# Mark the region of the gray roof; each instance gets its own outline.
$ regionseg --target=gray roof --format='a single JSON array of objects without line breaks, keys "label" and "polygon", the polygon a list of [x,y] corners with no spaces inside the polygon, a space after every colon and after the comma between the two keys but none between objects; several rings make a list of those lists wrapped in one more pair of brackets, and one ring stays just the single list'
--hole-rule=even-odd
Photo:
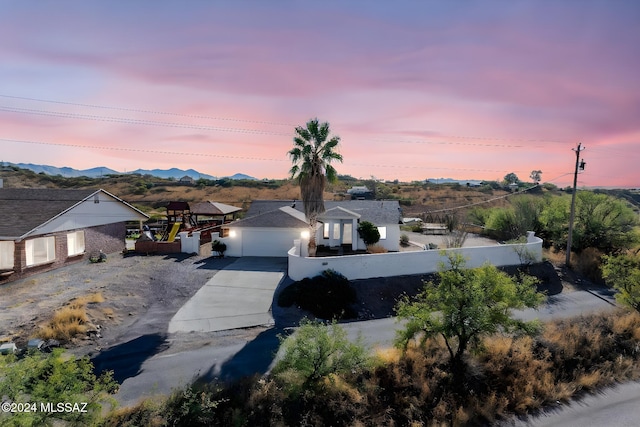
[{"label": "gray roof", "polygon": [[[361,216],[361,221],[368,221],[377,225],[388,224],[397,224],[401,223],[401,210],[398,200],[346,200],[344,201],[324,201],[325,207],[327,211],[336,207],[341,207]],[[294,206],[298,211],[304,212],[302,200],[254,200],[247,212],[247,218],[263,213],[270,212],[285,206]]]},{"label": "gray roof", "polygon": [[113,197],[143,215],[148,216],[103,190],[89,189],[77,190],[55,189],[32,189],[0,188],[0,236],[18,238],[24,235],[66,211],[96,193],[103,192]]},{"label": "gray roof", "polygon": [[253,227],[300,228],[308,228],[309,224],[302,219],[305,215],[301,215],[298,211],[288,209],[285,205],[283,207],[267,212],[260,213],[260,214],[230,223],[224,226],[229,228],[240,227],[245,227],[249,228]]},{"label": "gray roof", "polygon": [[206,215],[225,215],[240,211],[242,210],[242,208],[218,202],[208,201],[206,202],[201,202],[191,206],[191,211],[193,214]]}]

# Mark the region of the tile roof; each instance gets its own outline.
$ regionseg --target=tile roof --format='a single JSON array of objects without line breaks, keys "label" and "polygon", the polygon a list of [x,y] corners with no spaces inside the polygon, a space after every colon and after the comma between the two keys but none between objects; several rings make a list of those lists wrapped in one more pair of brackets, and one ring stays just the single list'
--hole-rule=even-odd
[{"label": "tile roof", "polygon": [[[369,221],[377,225],[388,224],[397,224],[401,223],[402,212],[398,200],[347,200],[345,201],[324,201],[326,211],[339,207],[360,215],[363,221]],[[294,206],[296,210],[303,212],[303,203],[299,200],[254,200],[247,212],[247,218],[258,214],[272,211],[284,206]]]}]

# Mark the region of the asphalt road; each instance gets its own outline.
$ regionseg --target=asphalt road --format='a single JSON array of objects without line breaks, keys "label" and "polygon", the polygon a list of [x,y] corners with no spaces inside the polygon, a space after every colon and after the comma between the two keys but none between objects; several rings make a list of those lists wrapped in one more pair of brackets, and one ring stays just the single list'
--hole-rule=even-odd
[{"label": "asphalt road", "polygon": [[[262,374],[268,372],[273,363],[279,344],[278,335],[287,331],[274,327],[263,331],[256,336],[235,337],[231,334],[213,333],[206,344],[199,348],[180,352],[172,351],[171,344],[172,336],[151,337],[148,344],[157,350],[156,354],[148,358],[135,367],[129,367],[125,377],[121,377],[121,388],[115,399],[122,405],[133,405],[138,399],[156,394],[168,394],[174,389],[199,379],[207,381],[216,378],[224,380],[231,380],[255,373]],[[614,308],[613,297],[604,290],[597,291],[578,291],[555,295],[539,310],[526,310],[515,313],[517,317],[524,319],[538,318],[542,320],[575,316],[579,314]],[[395,332],[400,326],[395,318],[387,318],[367,321],[344,323],[342,325],[352,339],[361,336],[365,345],[372,349],[392,346],[395,336]],[[122,366],[126,366],[128,358],[127,354],[121,354]],[[640,414],[637,415],[639,421],[636,425],[640,425]],[[640,403],[640,395],[635,404]]]}]

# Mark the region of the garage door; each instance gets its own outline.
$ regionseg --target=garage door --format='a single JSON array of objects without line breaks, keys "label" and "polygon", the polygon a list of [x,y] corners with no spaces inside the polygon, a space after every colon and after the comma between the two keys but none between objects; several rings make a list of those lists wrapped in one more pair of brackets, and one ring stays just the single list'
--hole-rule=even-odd
[{"label": "garage door", "polygon": [[300,238],[300,230],[283,229],[275,231],[271,230],[264,230],[244,229],[242,235],[242,256],[259,256],[286,257],[288,252],[293,246],[293,241]]}]

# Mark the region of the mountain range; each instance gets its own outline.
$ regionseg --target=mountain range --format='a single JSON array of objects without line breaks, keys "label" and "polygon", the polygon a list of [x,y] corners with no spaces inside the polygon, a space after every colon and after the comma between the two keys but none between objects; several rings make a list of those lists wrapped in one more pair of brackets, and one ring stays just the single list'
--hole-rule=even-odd
[{"label": "mountain range", "polygon": [[[96,178],[112,174],[124,174],[106,167],[97,167],[88,169],[80,170],[68,167],[58,167],[47,165],[39,165],[27,163],[5,163],[3,164],[30,170],[36,173],[43,173],[49,175],[59,175],[65,177],[78,177],[83,176]],[[188,176],[194,179],[220,179],[211,175],[201,173],[193,169],[184,170],[177,168],[165,169],[151,169],[153,170],[142,169],[126,172],[126,174],[131,174],[150,175],[165,179],[172,178],[179,179],[185,176]],[[226,178],[238,180],[244,179],[249,180],[257,180],[257,178],[241,173],[237,173],[233,175],[219,178]]]}]

